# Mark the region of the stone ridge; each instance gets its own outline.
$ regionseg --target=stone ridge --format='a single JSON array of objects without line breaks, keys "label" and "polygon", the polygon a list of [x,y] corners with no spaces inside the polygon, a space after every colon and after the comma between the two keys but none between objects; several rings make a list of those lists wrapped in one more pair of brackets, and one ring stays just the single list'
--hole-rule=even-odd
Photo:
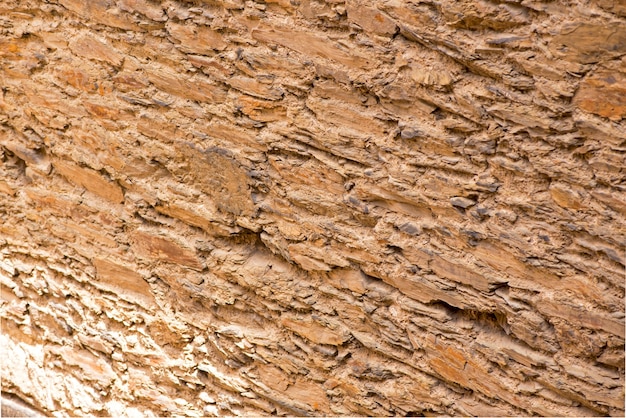
[{"label": "stone ridge", "polygon": [[0,6],[0,340],[2,389],[54,416],[367,415],[624,416],[624,251],[626,227],[626,8],[617,0],[504,1],[286,0],[4,0]]}]

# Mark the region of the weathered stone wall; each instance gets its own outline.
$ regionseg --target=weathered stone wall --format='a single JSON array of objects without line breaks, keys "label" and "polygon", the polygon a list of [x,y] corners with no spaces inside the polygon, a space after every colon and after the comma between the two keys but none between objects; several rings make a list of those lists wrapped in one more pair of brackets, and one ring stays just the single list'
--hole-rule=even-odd
[{"label": "weathered stone wall", "polygon": [[624,415],[624,240],[626,229],[626,6],[618,0],[565,1],[244,0],[5,0],[0,5],[0,241],[2,390],[20,397],[44,413],[58,415],[140,416],[237,414],[388,415]]}]

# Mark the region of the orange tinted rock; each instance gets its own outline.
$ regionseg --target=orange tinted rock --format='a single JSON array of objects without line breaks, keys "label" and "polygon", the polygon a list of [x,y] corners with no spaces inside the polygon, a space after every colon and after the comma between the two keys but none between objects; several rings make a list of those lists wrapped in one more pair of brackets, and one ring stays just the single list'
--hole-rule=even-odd
[{"label": "orange tinted rock", "polygon": [[96,84],[90,75],[80,69],[68,67],[58,71],[58,77],[62,80],[66,82],[73,87],[85,92],[92,92],[96,91]]},{"label": "orange tinted rock", "polygon": [[15,194],[15,190],[12,189],[4,180],[0,180],[0,192],[7,194],[10,196],[14,196]]},{"label": "orange tinted rock", "polygon": [[79,0],[61,0],[60,3],[66,8],[84,18],[98,23],[122,29],[131,30],[137,30],[140,28],[130,20],[130,16],[121,14],[114,13],[111,0],[97,0],[86,2]]},{"label": "orange tinted rock", "polygon": [[544,314],[554,316],[565,319],[570,324],[577,324],[584,327],[596,330],[601,330],[618,336],[624,339],[625,333],[625,325],[623,320],[618,320],[598,313],[590,312],[581,312],[574,307],[563,304],[556,301],[546,299],[537,304],[537,309]]},{"label": "orange tinted rock", "polygon": [[115,350],[111,343],[101,338],[87,336],[83,334],[79,334],[78,339],[80,340],[81,344],[94,350],[110,355]]},{"label": "orange tinted rock", "polygon": [[262,99],[273,100],[278,100],[283,97],[283,92],[280,90],[259,82],[253,79],[241,77],[229,77],[224,81],[234,88],[251,95]]},{"label": "orange tinted rock", "polygon": [[84,226],[68,220],[62,220],[58,226],[63,226],[67,231],[72,233],[76,236],[87,242],[97,243],[102,249],[111,248],[117,248],[117,243],[107,231],[99,225],[92,225]]},{"label": "orange tinted rock", "polygon": [[96,270],[98,279],[107,289],[112,291],[123,297],[130,297],[131,299],[138,299],[149,306],[155,302],[151,293],[150,287],[140,274],[122,265],[113,262],[106,259],[97,258],[92,261]]},{"label": "orange tinted rock", "polygon": [[434,370],[444,378],[448,380],[466,387],[471,385],[467,376],[462,369],[453,366],[444,359],[440,358],[433,358],[429,363]]},{"label": "orange tinted rock", "polygon": [[318,384],[302,379],[298,379],[295,384],[290,385],[285,392],[291,399],[305,404],[314,411],[329,412],[329,402],[325,390],[321,388]]},{"label": "orange tinted rock", "polygon": [[114,48],[90,35],[85,34],[70,41],[69,47],[75,54],[85,58],[98,60],[99,61],[103,61],[115,66],[121,66],[124,57]]},{"label": "orange tinted rock", "polygon": [[[580,108],[585,111],[605,117],[615,121],[619,121],[626,118],[626,73],[618,71],[606,69],[594,73],[582,82],[579,89],[574,97],[574,103]],[[624,37],[626,43],[626,34]]]},{"label": "orange tinted rock", "polygon": [[141,133],[149,137],[163,141],[165,143],[170,143],[175,140],[177,129],[173,124],[143,117],[137,121],[137,130]]},{"label": "orange tinted rock", "polygon": [[131,12],[135,11],[140,13],[153,20],[158,21],[162,21],[166,19],[162,8],[153,4],[148,1],[144,0],[119,0],[118,4],[121,9],[125,11]]},{"label": "orange tinted rock", "polygon": [[28,197],[32,205],[36,207],[38,211],[46,212],[50,212],[58,216],[71,216],[74,220],[79,220],[85,217],[85,213],[78,207],[78,203],[65,196],[60,196],[57,194],[40,192],[42,191],[25,190],[25,193]]},{"label": "orange tinted rock", "polygon": [[348,106],[331,101],[312,98],[307,99],[307,107],[314,112],[318,120],[331,125],[335,126],[340,133],[346,132],[348,135],[354,133],[362,136],[383,135],[385,131],[385,127],[382,122],[367,113],[366,109],[360,106]]},{"label": "orange tinted rock", "polygon": [[264,151],[268,147],[257,137],[253,131],[246,130],[238,126],[230,126],[226,124],[216,122],[204,127],[199,127],[199,130],[203,133],[211,137],[215,138],[245,147],[250,147],[255,149]]},{"label": "orange tinted rock", "polygon": [[22,141],[20,141],[19,137],[11,137],[3,141],[0,139],[0,144],[12,152],[25,162],[30,167],[42,174],[46,175],[50,173],[51,169],[50,161],[43,148],[37,149],[30,149],[24,146]]},{"label": "orange tinted rock", "polygon": [[452,77],[449,73],[444,70],[435,71],[430,69],[425,68],[420,65],[412,65],[411,77],[416,83],[428,86],[440,86],[445,87],[451,85],[453,81]]},{"label": "orange tinted rock", "polygon": [[281,392],[285,391],[289,385],[289,380],[285,373],[279,369],[273,366],[269,365],[259,365],[256,370],[256,372],[268,388]]},{"label": "orange tinted rock", "polygon": [[626,52],[626,24],[618,23],[604,25],[600,25],[593,23],[581,23],[579,24],[571,25],[564,28],[561,33],[553,38],[550,44],[550,49],[559,56],[563,56],[567,60],[584,64],[592,63],[606,60]]},{"label": "orange tinted rock", "polygon": [[[300,259],[303,257],[308,260],[317,260],[322,261],[320,269],[325,270],[329,270],[331,266],[348,267],[349,263],[344,258],[337,254],[329,248],[325,247],[320,247],[314,248],[311,252],[311,248],[301,243],[297,243],[289,245],[289,253],[294,260]],[[315,270],[315,268],[311,268],[311,270]]]},{"label": "orange tinted rock", "polygon": [[447,23],[455,27],[479,30],[483,28],[488,28],[494,30],[501,30],[511,28],[529,23],[529,17],[526,9],[512,4],[502,5],[498,5],[482,0],[461,0],[442,6],[442,14],[446,19]]},{"label": "orange tinted rock", "polygon": [[227,44],[224,40],[221,34],[207,27],[198,25],[182,25],[168,22],[167,27],[169,34],[180,43],[179,47],[185,52],[208,55],[215,50],[221,51],[225,48]]},{"label": "orange tinted rock", "polygon": [[341,345],[349,338],[349,334],[346,330],[338,329],[332,329],[317,322],[311,319],[284,318],[280,321],[283,325],[300,335],[310,340],[315,343],[333,345]]},{"label": "orange tinted rock", "polygon": [[294,8],[294,4],[292,4],[290,0],[266,0],[266,3],[272,5],[276,5],[281,7],[286,10],[291,12]]},{"label": "orange tinted rock", "polygon": [[388,36],[394,35],[398,29],[397,25],[385,14],[378,10],[367,6],[356,1],[351,1],[347,3],[347,11],[348,19],[361,27],[365,32],[372,32],[379,35]]},{"label": "orange tinted rock", "polygon": [[329,277],[332,281],[333,286],[340,288],[346,288],[356,293],[362,294],[366,292],[367,277],[361,270],[341,269],[334,269],[329,273]]},{"label": "orange tinted rock", "polygon": [[562,207],[576,210],[582,208],[581,201],[581,196],[576,192],[569,187],[562,184],[554,184],[550,186],[550,193],[552,197],[558,205]]},{"label": "orange tinted rock", "polygon": [[[111,79],[116,83],[118,83],[117,87],[123,90],[134,89],[140,89],[145,87],[150,83],[139,75],[129,72],[121,72],[117,74]],[[118,85],[123,85],[124,87],[122,88]]]},{"label": "orange tinted rock", "polygon": [[609,193],[605,191],[596,190],[591,193],[594,198],[605,204],[614,210],[626,216],[626,202]]},{"label": "orange tinted rock", "polygon": [[330,41],[319,36],[301,31],[283,27],[262,27],[252,32],[252,36],[259,41],[272,42],[289,48],[306,55],[312,55],[320,58],[332,60],[347,66],[367,66],[368,62],[363,58],[357,55],[351,54],[339,48]]},{"label": "orange tinted rock", "polygon": [[54,346],[49,349],[53,354],[59,356],[68,365],[78,367],[84,378],[88,380],[94,381],[100,384],[101,388],[105,388],[112,384],[116,377],[116,373],[112,369],[110,365],[104,360],[92,354],[86,350],[75,350],[69,347],[62,347]]},{"label": "orange tinted rock", "polygon": [[[450,305],[463,309],[468,306],[466,301],[456,295],[454,291],[449,292],[438,288],[436,284],[429,283],[427,279],[419,277],[418,275],[411,275],[406,273],[404,274],[388,274],[383,275],[382,280],[386,283],[394,287],[407,296],[417,301],[424,303],[431,303],[437,301],[444,301]],[[374,275],[366,271],[367,274]]]},{"label": "orange tinted rock", "polygon": [[87,114],[82,106],[77,106],[68,99],[68,97],[62,94],[57,90],[49,89],[39,86],[24,84],[24,91],[29,100],[29,103],[34,106],[34,111],[44,111],[48,109],[59,112],[69,117],[79,117],[84,116]]},{"label": "orange tinted rock", "polygon": [[619,0],[596,0],[596,4],[600,7],[622,17],[626,17],[626,4]]},{"label": "orange tinted rock", "polygon": [[500,274],[505,274],[509,277],[507,281],[513,286],[522,288],[535,289],[539,285],[549,288],[559,288],[559,278],[551,272],[523,263],[514,255],[500,246],[485,242],[481,242],[472,252],[478,259],[491,267]]},{"label": "orange tinted rock", "polygon": [[323,261],[318,259],[298,252],[291,248],[289,252],[291,259],[303,269],[307,271],[329,271],[333,268]]},{"label": "orange tinted rock", "polygon": [[[362,415],[367,416],[468,415],[623,416],[623,273],[624,199],[623,52],[619,0],[463,0],[413,1],[391,0],[5,0],[0,2],[0,275],[5,300],[0,307],[0,372],[3,388],[23,394],[40,410],[70,416]],[[109,372],[55,355],[49,348],[67,347],[67,354],[88,351],[114,372],[113,383],[104,389]],[[116,188],[118,205],[97,197]]]},{"label": "orange tinted rock", "polygon": [[218,86],[208,83],[203,77],[197,76],[194,79],[176,74],[168,70],[155,70],[151,72],[147,73],[147,79],[159,89],[176,96],[186,99],[195,100],[201,102],[220,103],[225,99],[226,95],[224,91]]},{"label": "orange tinted rock", "polygon": [[470,286],[482,291],[489,291],[492,284],[488,279],[462,265],[453,263],[439,256],[434,256],[431,260],[430,266],[434,273],[439,276],[444,277],[456,282]]},{"label": "orange tinted rock", "polygon": [[52,164],[56,171],[71,182],[88,190],[93,193],[114,203],[120,203],[124,201],[124,195],[121,188],[115,183],[108,181],[96,171],[88,168],[83,168],[74,163],[62,161],[57,161]]},{"label": "orange tinted rock", "polygon": [[163,204],[155,206],[156,211],[163,214],[177,219],[185,223],[202,229],[209,234],[215,236],[228,237],[236,233],[236,229],[228,227],[216,221],[215,214],[206,211],[206,208],[198,208],[198,210],[194,210],[175,204]]},{"label": "orange tinted rock", "polygon": [[240,96],[237,100],[237,104],[240,108],[240,111],[252,119],[261,122],[265,122],[280,121],[286,116],[287,112],[285,107],[278,104],[274,101],[268,101],[255,99],[247,96]]},{"label": "orange tinted rock", "polygon": [[419,373],[409,377],[403,377],[391,380],[378,388],[382,392],[393,402],[402,408],[409,411],[414,410],[418,408],[425,403],[432,403],[436,402],[436,398],[432,397],[431,392],[431,386],[422,375]]},{"label": "orange tinted rock", "polygon": [[202,266],[194,251],[166,238],[163,238],[139,231],[136,231],[133,235],[133,249],[140,255],[150,259],[164,261],[181,265],[196,270],[202,270]]},{"label": "orange tinted rock", "polygon": [[130,115],[124,112],[120,109],[116,107],[107,106],[96,103],[90,102],[84,102],[84,105],[88,112],[93,116],[100,119],[106,119],[114,121],[129,119]]}]

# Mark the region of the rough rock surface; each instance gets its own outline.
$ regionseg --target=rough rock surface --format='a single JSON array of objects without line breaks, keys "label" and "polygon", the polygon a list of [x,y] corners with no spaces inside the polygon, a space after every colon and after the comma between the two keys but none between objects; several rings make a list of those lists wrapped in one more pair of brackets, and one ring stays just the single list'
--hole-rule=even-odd
[{"label": "rough rock surface", "polygon": [[624,415],[624,250],[626,226],[626,8],[619,0],[436,0],[264,0],[5,0],[0,3],[0,239],[2,389],[55,416],[195,416],[220,414],[359,415]]}]

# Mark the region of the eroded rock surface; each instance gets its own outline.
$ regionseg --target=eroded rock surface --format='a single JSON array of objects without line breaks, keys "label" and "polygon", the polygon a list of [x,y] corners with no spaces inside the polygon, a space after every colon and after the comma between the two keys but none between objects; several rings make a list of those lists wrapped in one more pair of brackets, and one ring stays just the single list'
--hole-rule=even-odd
[{"label": "eroded rock surface", "polygon": [[626,20],[620,1],[526,1],[186,0],[4,0],[0,5],[0,301],[2,391],[17,395],[42,412],[57,416],[278,415],[537,415],[564,416],[624,415],[624,240],[626,229]]}]

